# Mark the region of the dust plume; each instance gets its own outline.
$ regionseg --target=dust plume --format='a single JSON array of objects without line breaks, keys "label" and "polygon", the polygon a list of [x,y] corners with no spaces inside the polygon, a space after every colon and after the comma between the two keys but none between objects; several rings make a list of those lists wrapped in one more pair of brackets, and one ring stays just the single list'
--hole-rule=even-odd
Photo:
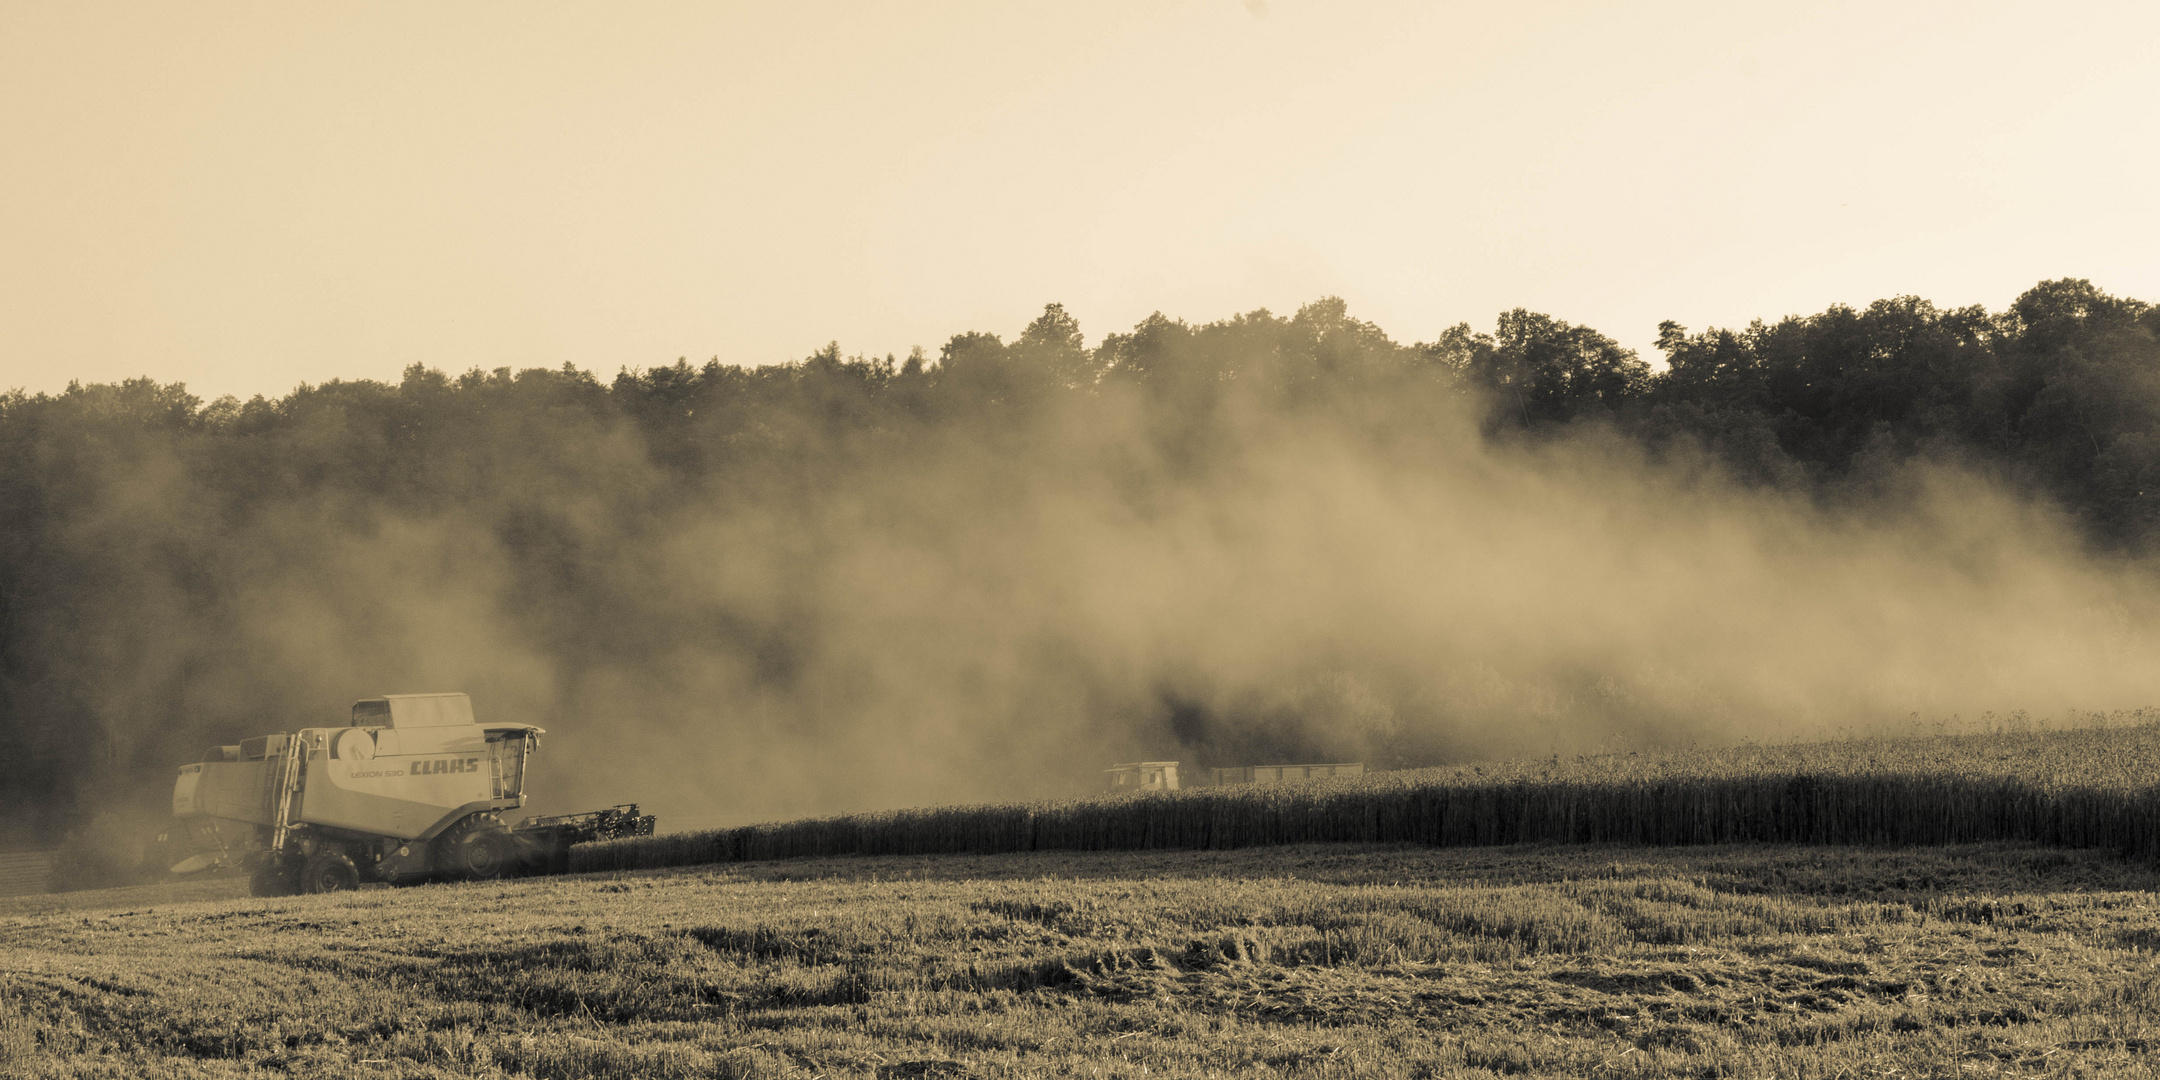
[{"label": "dust plume", "polygon": [[[1890,730],[1910,717],[2117,710],[2160,701],[2160,614],[2149,564],[2093,542],[2090,525],[2008,469],[1926,445],[1807,484],[1744,481],[1708,440],[1646,437],[1618,406],[1538,426],[1527,383],[1478,379],[1480,336],[1405,347],[1326,301],[1284,319],[1262,312],[1197,328],[1158,317],[1089,349],[1057,307],[1013,341],[962,334],[935,361],[846,359],[833,347],[788,370],[676,365],[600,383],[579,371],[441,375],[416,366],[401,387],[333,383],[274,402],[201,404],[148,381],[8,404],[16,421],[44,407],[43,444],[73,447],[15,574],[6,704],[21,758],[53,763],[48,782],[16,777],[15,799],[77,806],[144,789],[161,799],[172,767],[206,744],[341,718],[350,700],[382,693],[466,689],[485,719],[535,721],[550,731],[529,783],[539,813],[638,801],[673,829],[901,805],[1059,795],[1089,788],[1113,761],[1168,757],[1196,766],[1353,759],[1383,768],[1498,756]],[[65,402],[94,446],[54,434]]]}]

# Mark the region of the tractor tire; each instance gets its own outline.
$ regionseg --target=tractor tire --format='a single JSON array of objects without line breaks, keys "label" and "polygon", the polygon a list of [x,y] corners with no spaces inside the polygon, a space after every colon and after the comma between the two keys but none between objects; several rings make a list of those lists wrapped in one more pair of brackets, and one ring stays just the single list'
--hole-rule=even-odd
[{"label": "tractor tire", "polygon": [[517,865],[519,853],[516,841],[498,820],[489,815],[476,815],[462,821],[437,841],[439,869],[452,876],[472,880],[493,880],[511,873]]},{"label": "tractor tire", "polygon": [[359,873],[352,859],[341,851],[326,850],[318,852],[309,858],[300,871],[299,880],[300,892],[314,894],[353,890],[359,886]]},{"label": "tractor tire", "polygon": [[250,895],[257,897],[275,897],[291,895],[298,891],[296,877],[289,865],[281,861],[268,861],[257,867],[250,876]]}]

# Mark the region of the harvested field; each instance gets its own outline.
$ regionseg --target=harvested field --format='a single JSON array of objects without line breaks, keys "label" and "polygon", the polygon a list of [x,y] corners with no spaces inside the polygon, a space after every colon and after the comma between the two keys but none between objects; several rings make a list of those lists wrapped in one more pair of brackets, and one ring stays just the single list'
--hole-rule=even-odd
[{"label": "harvested field", "polygon": [[311,1077],[1309,1076],[1313,1077],[2148,1076],[2160,1031],[2158,874],[2099,854],[1996,844],[1910,852],[1780,846],[1411,848],[1306,846],[1224,852],[841,858],[256,900],[216,881],[165,898],[145,889],[0,900],[0,1076],[35,1078],[236,1076],[264,1071]]},{"label": "harvested field", "polygon": [[2018,842],[2160,859],[2160,729],[2141,713],[2131,725],[2066,731],[1862,740],[1666,754],[1620,754],[1467,765],[1280,786],[1213,788],[1031,804],[909,810],[621,840],[577,847],[571,861],[578,870],[614,870],[840,854],[888,855],[1055,850],[1221,849],[1316,842],[1481,846],[1531,842],[1684,845],[1752,842],[1889,845]]}]

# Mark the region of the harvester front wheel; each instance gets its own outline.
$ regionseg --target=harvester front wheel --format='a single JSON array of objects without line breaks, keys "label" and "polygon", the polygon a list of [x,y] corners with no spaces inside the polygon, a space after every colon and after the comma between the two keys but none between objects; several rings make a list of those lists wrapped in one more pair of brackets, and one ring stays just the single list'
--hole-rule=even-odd
[{"label": "harvester front wheel", "polygon": [[353,890],[359,886],[358,870],[350,857],[340,851],[325,850],[318,852],[309,858],[300,873],[300,891],[311,894]]},{"label": "harvester front wheel", "polygon": [[511,870],[517,859],[517,844],[498,820],[477,815],[462,822],[440,841],[443,868],[454,875],[475,880],[490,880],[502,877]]},{"label": "harvester front wheel", "polygon": [[295,877],[290,867],[281,860],[270,860],[259,865],[250,876],[250,894],[257,897],[273,897],[290,895],[297,891]]}]

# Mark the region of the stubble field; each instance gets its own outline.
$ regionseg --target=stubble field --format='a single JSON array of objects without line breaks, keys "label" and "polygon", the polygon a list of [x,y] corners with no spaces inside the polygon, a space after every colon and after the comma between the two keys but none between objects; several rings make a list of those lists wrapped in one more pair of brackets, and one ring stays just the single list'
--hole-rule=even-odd
[{"label": "stubble field", "polygon": [[1160,1076],[2146,1076],[2160,1036],[2160,912],[2152,867],[2106,854],[2015,845],[1898,849],[1747,845],[1689,848],[1530,846],[1466,849],[1330,845],[1206,852],[1123,852],[810,859],[258,900],[228,881],[0,901],[0,1076],[33,1078],[284,1075],[341,1077]]}]

